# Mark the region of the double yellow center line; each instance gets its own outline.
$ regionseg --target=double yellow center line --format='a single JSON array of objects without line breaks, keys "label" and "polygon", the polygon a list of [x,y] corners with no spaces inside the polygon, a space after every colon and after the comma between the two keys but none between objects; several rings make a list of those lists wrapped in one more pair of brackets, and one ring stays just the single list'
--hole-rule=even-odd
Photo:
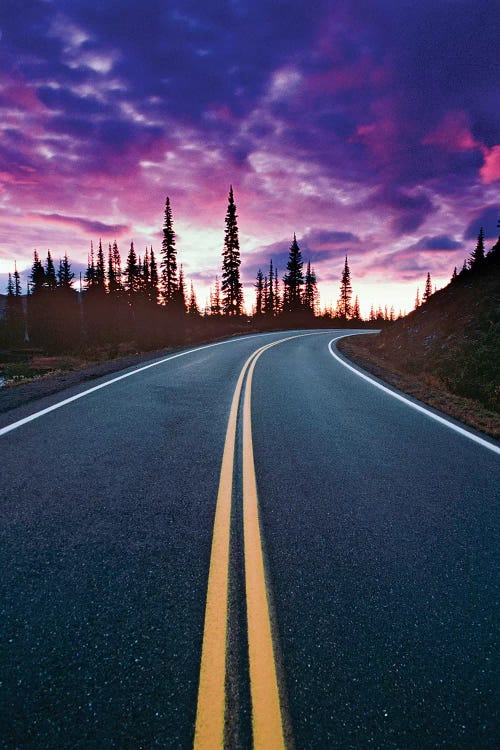
[{"label": "double yellow center line", "polygon": [[240,373],[232,400],[224,448],[214,524],[207,594],[194,744],[194,750],[220,750],[224,749],[226,696],[226,652],[228,624],[228,604],[231,510],[237,423],[241,393],[247,372],[243,404],[243,528],[250,684],[253,743],[254,750],[285,750],[282,710],[279,693],[260,529],[251,424],[251,390],[253,373],[257,360],[268,349],[298,336],[291,336],[261,347],[248,358]]}]

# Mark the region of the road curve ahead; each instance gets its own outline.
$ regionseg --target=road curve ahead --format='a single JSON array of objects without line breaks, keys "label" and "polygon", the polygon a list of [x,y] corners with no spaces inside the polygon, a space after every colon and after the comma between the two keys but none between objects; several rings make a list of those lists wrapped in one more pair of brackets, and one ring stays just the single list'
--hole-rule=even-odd
[{"label": "road curve ahead", "polygon": [[499,446],[427,415],[343,365],[332,342],[342,331],[298,331],[248,336],[184,352],[48,398],[0,417],[1,466],[0,741],[1,750],[208,749],[348,749],[497,748],[500,744],[498,716],[498,501],[500,482]]}]

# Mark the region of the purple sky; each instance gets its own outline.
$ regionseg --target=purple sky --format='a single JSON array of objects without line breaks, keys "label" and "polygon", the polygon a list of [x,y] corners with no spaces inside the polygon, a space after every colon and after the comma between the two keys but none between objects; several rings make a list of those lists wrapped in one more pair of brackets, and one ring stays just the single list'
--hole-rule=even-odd
[{"label": "purple sky", "polygon": [[366,314],[371,302],[412,308],[417,284],[422,288],[428,269],[440,287],[473,248],[479,227],[483,224],[489,248],[497,236],[496,222],[500,214],[500,97],[498,56],[499,0],[345,0],[327,1],[102,0],[1,0],[0,11],[0,283],[16,258],[20,269],[29,268],[35,246],[43,257],[49,247],[56,259],[67,251],[77,271],[86,260],[90,240],[117,241],[124,258],[133,239],[140,254],[148,243],[159,253],[165,196],[170,195],[178,241],[178,257],[204,304],[208,286],[220,270],[228,187],[233,183],[239,218],[243,278],[250,304],[255,273],[272,256],[282,276],[293,232],[318,273],[322,305],[335,303],[344,254],[349,256],[353,284]]}]

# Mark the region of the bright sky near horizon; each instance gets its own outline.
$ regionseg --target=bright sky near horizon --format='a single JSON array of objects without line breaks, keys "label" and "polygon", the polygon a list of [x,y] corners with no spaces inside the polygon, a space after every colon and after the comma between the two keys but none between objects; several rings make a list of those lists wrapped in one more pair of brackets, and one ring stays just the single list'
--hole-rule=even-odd
[{"label": "bright sky near horizon", "polygon": [[22,0],[1,0],[0,15],[0,282],[4,293],[7,273],[17,260],[19,270],[30,269],[34,247],[44,258],[48,248],[56,259],[67,251],[77,275],[86,263],[90,241],[118,242],[123,259],[133,239],[139,254],[151,243],[159,256],[165,197],[170,195],[179,257],[202,305],[220,268],[229,183],[234,186],[240,232],[243,278],[248,309],[254,298],[252,286],[259,266],[265,271],[271,256],[282,277],[294,231],[306,262],[310,259],[317,272],[322,306],[336,302],[344,256],[349,255],[353,288],[366,315],[371,303],[411,310],[417,286],[422,290],[428,270],[439,287],[472,251],[480,226],[484,226],[487,250],[498,237],[500,162],[500,90],[498,86],[498,36],[500,5],[496,0],[315,0],[252,0],[140,0]]}]

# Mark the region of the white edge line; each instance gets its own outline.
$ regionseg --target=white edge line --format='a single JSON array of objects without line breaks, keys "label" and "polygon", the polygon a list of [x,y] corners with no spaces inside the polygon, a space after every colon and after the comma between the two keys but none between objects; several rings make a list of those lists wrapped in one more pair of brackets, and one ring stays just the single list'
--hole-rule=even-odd
[{"label": "white edge line", "polygon": [[419,412],[477,443],[499,455],[500,455],[500,448],[492,443],[459,426],[419,404],[414,402],[403,395],[389,388],[378,382],[363,372],[352,366],[334,352],[332,345],[338,340],[346,337],[350,335],[362,335],[360,334],[344,334],[331,340],[328,345],[330,353],[333,357],[345,367],[353,372],[358,376],[388,394]]},{"label": "white edge line", "polygon": [[[61,401],[2,428],[0,428],[0,436],[8,433],[34,420],[66,405],[119,381],[172,360],[183,356],[201,351],[208,348],[244,340],[246,336],[230,339],[209,344],[172,355],[116,377],[114,378]],[[274,332],[269,333],[255,334],[255,337],[269,335]]]}]

